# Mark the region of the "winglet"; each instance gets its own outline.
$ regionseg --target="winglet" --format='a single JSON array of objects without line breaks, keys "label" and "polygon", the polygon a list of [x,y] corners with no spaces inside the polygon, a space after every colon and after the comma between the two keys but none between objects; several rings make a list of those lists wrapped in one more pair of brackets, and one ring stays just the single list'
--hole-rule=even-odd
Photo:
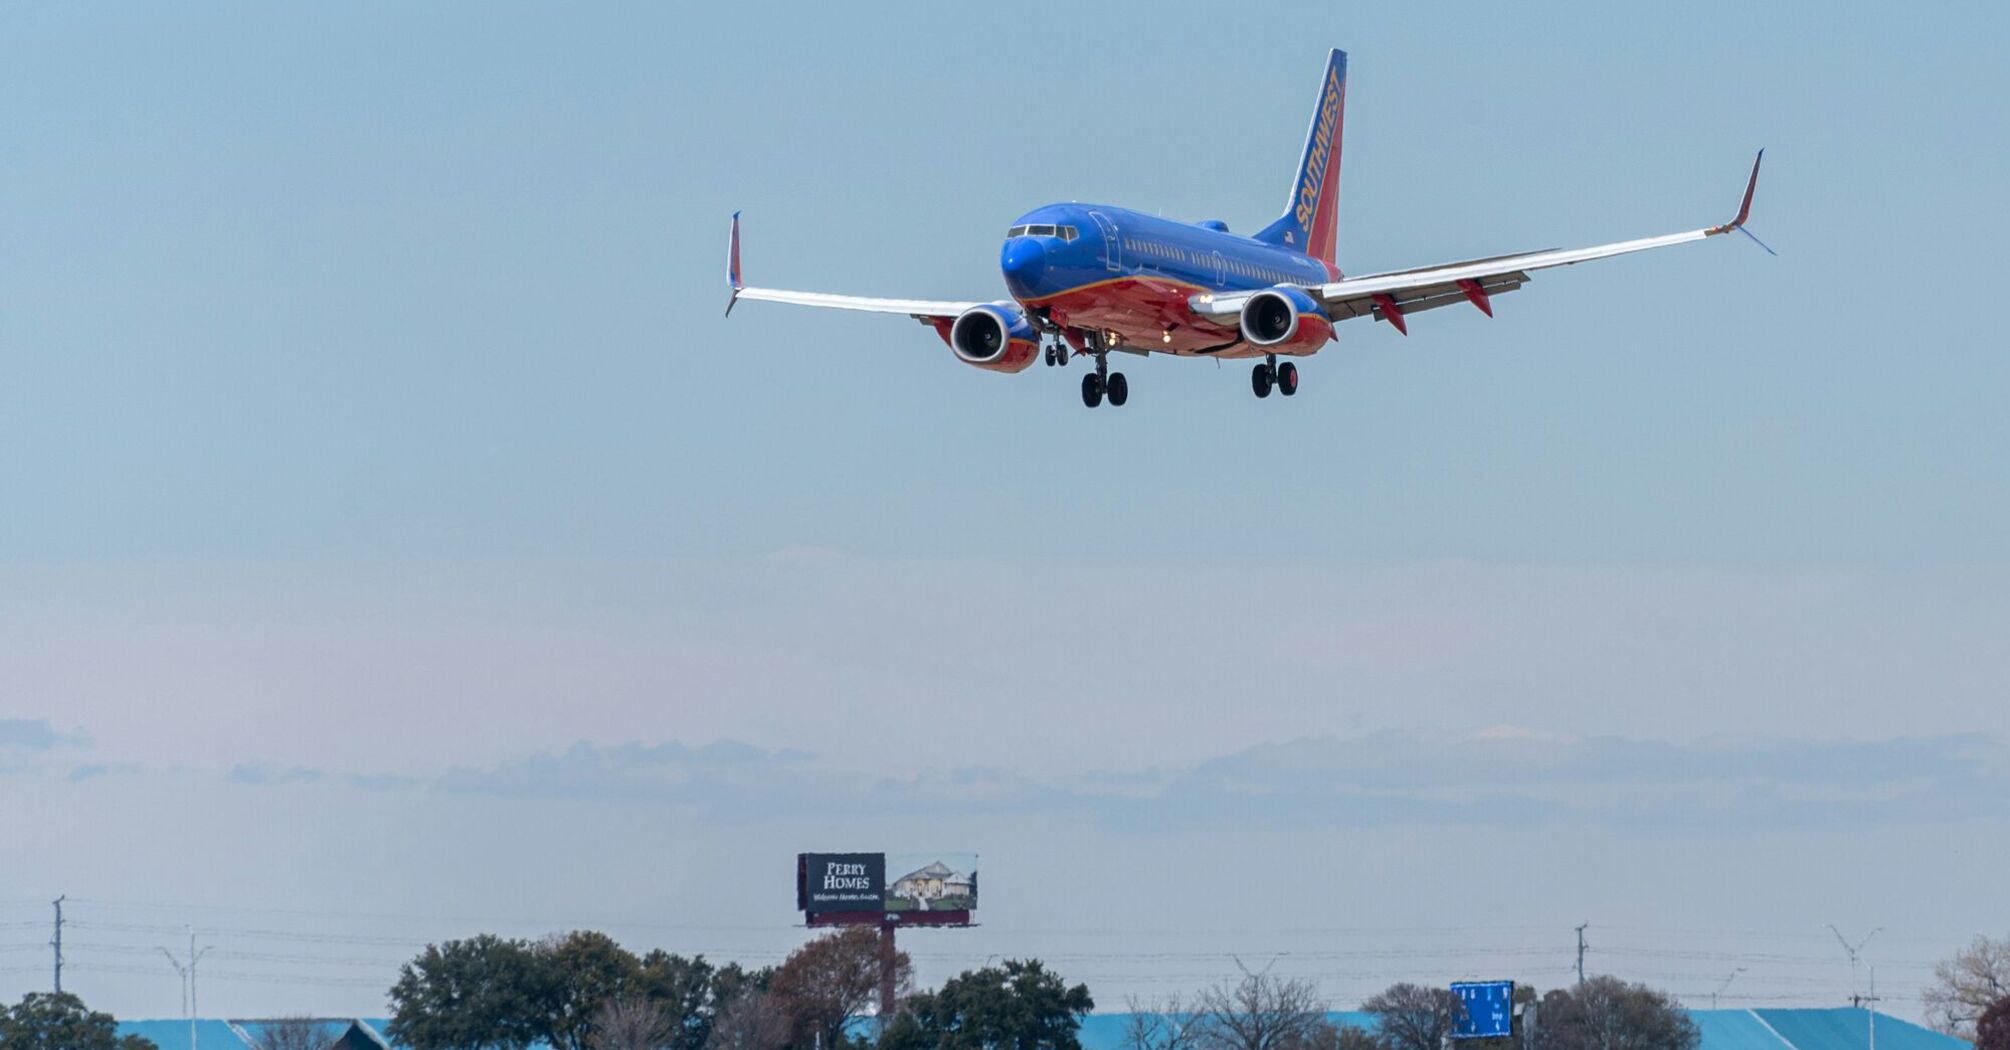
[{"label": "winglet", "polygon": [[740,257],[740,212],[736,211],[732,216],[729,243],[728,271],[730,294],[725,316],[729,316],[743,287]]},{"label": "winglet", "polygon": [[1714,234],[1720,234],[1742,229],[1748,221],[1764,151],[1763,148],[1758,151],[1739,210],[1735,219],[1721,226],[1713,228],[1708,232]]}]

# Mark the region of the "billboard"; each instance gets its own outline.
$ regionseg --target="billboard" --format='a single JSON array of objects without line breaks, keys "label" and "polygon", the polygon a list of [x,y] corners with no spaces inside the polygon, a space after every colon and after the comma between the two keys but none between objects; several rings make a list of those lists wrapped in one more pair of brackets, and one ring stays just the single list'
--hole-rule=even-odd
[{"label": "billboard", "polygon": [[1454,1039],[1495,1038],[1511,1036],[1514,993],[1514,983],[1510,980],[1484,982],[1454,982],[1450,988],[1463,1002],[1466,1012],[1451,1034]]},{"label": "billboard", "polygon": [[816,925],[820,916],[828,922],[881,922],[938,925],[966,925],[977,905],[978,879],[975,853],[807,853],[797,856],[797,905]]},{"label": "billboard", "polygon": [[880,910],[883,906],[885,882],[885,855],[877,853],[841,853],[837,854],[803,854],[799,860],[798,909],[810,914],[831,911],[855,911]]}]

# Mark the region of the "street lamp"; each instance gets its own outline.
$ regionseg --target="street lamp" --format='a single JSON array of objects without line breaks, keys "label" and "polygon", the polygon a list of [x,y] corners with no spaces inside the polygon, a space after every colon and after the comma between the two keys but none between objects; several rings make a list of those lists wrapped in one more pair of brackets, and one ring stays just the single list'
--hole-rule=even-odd
[{"label": "street lamp", "polygon": [[1747,971],[1747,967],[1740,966],[1734,969],[1716,991],[1711,994],[1711,1007],[1714,1012],[1718,1006],[1718,996],[1727,989],[1739,974]]},{"label": "street lamp", "polygon": [[1839,929],[1832,923],[1826,923],[1825,926],[1832,932],[1847,954],[1851,964],[1851,1001],[1853,1006],[1861,1006],[1862,1000],[1858,993],[1857,974],[1861,950],[1883,927],[1875,928],[1861,940],[1852,946]]}]

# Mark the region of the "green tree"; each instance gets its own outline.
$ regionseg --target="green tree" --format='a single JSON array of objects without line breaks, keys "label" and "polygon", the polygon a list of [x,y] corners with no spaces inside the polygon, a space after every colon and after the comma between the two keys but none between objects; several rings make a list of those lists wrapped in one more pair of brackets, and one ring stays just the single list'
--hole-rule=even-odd
[{"label": "green tree", "polygon": [[0,1007],[0,1050],[159,1050],[153,1042],[135,1035],[117,1036],[115,1019],[109,1014],[89,1010],[78,996],[67,993],[30,993],[12,1008]]},{"label": "green tree", "polygon": [[607,935],[592,931],[577,931],[548,939],[537,947],[535,957],[544,996],[538,1028],[542,1039],[557,1050],[589,1050],[595,1022],[606,1007],[637,989],[643,972],[639,960]]},{"label": "green tree", "polygon": [[1696,1026],[1670,996],[1641,984],[1630,984],[1612,976],[1597,976],[1570,989],[1550,991],[1540,1000],[1540,1021],[1537,1027],[1537,1050],[1696,1050],[1701,1040]]},{"label": "green tree", "polygon": [[946,982],[939,991],[912,995],[882,1041],[880,1050],[1081,1050],[1077,1035],[1082,1017],[1095,1007],[1086,985],[1070,986],[1038,960],[1007,960],[1002,967],[989,967],[966,972]]},{"label": "green tree", "polygon": [[486,935],[429,946],[414,960],[401,967],[400,976],[388,994],[394,1012],[387,1031],[393,1041],[412,1050],[525,1050],[549,1029],[548,1012],[553,996],[548,986],[547,969],[537,950],[527,942]]}]

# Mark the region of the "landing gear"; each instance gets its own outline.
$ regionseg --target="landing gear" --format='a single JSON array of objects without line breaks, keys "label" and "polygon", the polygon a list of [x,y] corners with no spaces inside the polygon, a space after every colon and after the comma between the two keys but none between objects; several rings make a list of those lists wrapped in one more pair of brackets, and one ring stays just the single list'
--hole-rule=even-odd
[{"label": "landing gear", "polygon": [[1255,365],[1252,374],[1252,390],[1258,398],[1267,398],[1274,386],[1282,396],[1292,396],[1297,392],[1299,384],[1298,370],[1292,362],[1277,363],[1275,355],[1270,355],[1265,362]]},{"label": "landing gear", "polygon": [[1096,353],[1096,372],[1085,375],[1082,384],[1082,395],[1085,406],[1093,408],[1099,406],[1105,398],[1113,407],[1122,407],[1128,400],[1128,386],[1126,377],[1121,373],[1109,373],[1107,365],[1107,351]]},{"label": "landing gear", "polygon": [[1049,367],[1053,367],[1057,364],[1055,348],[1051,345],[1045,347],[1044,356],[1044,364]]}]

